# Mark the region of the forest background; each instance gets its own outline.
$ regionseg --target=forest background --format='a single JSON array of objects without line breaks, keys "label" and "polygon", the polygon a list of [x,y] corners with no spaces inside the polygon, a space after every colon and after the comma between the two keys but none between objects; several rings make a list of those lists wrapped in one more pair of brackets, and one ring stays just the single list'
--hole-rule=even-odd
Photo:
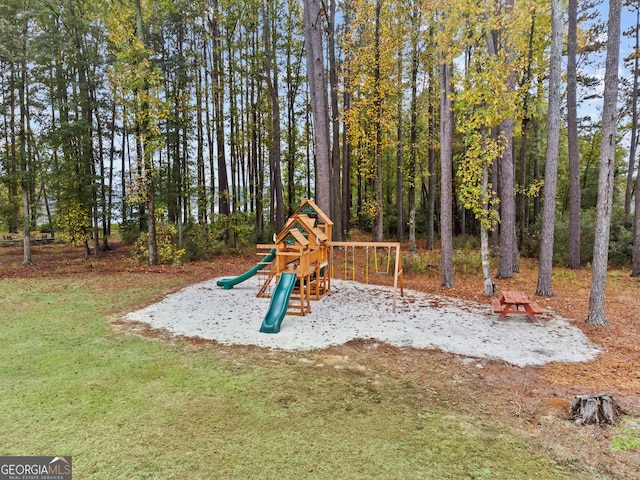
[{"label": "forest background", "polygon": [[[87,255],[99,256],[116,227],[124,241],[133,242],[149,264],[199,259],[251,242],[267,242],[306,196],[330,214],[338,240],[348,238],[352,227],[370,233],[376,242],[390,237],[407,243],[410,253],[421,247],[442,250],[442,285],[454,287],[453,268],[446,261],[455,245],[481,246],[484,261],[492,251],[499,255],[498,278],[511,278],[518,270],[518,257],[540,257],[539,295],[551,295],[551,265],[579,268],[598,259],[598,238],[605,235],[604,262],[631,266],[631,275],[640,276],[640,199],[636,172],[639,8],[637,3],[522,0],[443,2],[432,0],[263,1],[209,0],[195,1],[1,0],[0,9],[0,226],[10,234],[22,232],[25,265],[30,265],[30,242],[34,230],[85,247]],[[485,293],[495,292],[491,271],[485,269]],[[603,313],[590,308],[593,323],[606,323]],[[627,28],[620,31],[621,7]],[[607,112],[607,92],[614,110]],[[621,37],[629,47],[620,52]]]}]

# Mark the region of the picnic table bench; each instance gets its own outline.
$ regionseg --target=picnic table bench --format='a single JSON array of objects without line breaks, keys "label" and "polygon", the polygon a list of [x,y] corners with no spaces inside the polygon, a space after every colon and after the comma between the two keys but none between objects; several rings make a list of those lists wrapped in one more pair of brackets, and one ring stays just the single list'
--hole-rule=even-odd
[{"label": "picnic table bench", "polygon": [[535,314],[539,314],[543,313],[542,309],[538,305],[538,304],[528,298],[524,292],[508,291],[503,293],[497,298],[492,298],[491,301],[494,313],[499,313],[498,321],[502,321],[507,314],[521,314],[528,315],[533,324],[540,324]]}]

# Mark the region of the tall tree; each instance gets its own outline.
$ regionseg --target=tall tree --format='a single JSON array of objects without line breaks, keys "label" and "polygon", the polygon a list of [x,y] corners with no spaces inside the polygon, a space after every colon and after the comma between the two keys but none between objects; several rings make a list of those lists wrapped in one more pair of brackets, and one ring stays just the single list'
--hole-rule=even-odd
[{"label": "tall tree", "polygon": [[569,217],[569,242],[567,267],[573,269],[581,269],[580,240],[580,233],[581,229],[580,222],[581,195],[580,186],[580,166],[578,142],[577,107],[577,32],[578,0],[569,0],[568,7],[567,63],[567,122],[569,169]]},{"label": "tall tree", "polygon": [[[506,143],[503,152],[501,164],[500,195],[500,254],[497,278],[511,278],[518,269],[518,255],[516,229],[515,178],[515,170],[513,150],[514,140],[514,118],[510,116],[501,121],[500,131]],[[515,90],[515,81],[513,69],[514,58],[513,47],[510,43],[508,29],[506,27],[504,45],[506,66],[509,71],[506,87],[510,93]],[[509,26],[509,18],[513,17],[514,0],[505,0],[504,5],[505,26]]]},{"label": "tall tree", "polygon": [[[351,155],[352,151],[347,119],[350,115],[351,101],[351,56],[350,41],[342,41],[344,54],[343,65],[343,135],[342,158],[342,190],[341,194],[342,198],[341,204],[342,208],[342,229],[346,236],[350,229],[351,215],[350,211],[352,199],[351,194]],[[344,37],[350,39],[352,34],[351,23],[351,11],[350,0],[344,2],[343,12],[344,18]]]},{"label": "tall tree", "polygon": [[640,75],[640,5],[636,2],[629,2],[629,6],[634,6],[636,14],[636,20],[635,24],[628,33],[634,34],[635,39],[635,43],[633,52],[626,61],[631,60],[633,64],[632,71],[633,79],[630,99],[631,105],[631,136],[629,150],[629,157],[624,207],[626,216],[629,216],[631,211],[631,200],[634,188],[633,181],[633,177],[636,165],[636,154],[638,143],[638,94]]},{"label": "tall tree", "polygon": [[[504,80],[496,72],[500,70],[501,61],[496,55],[493,36],[486,26],[492,25],[490,9],[484,11],[485,20],[473,28],[468,26],[468,37],[471,37],[465,57],[465,70],[463,87],[456,97],[456,108],[458,115],[457,129],[461,133],[464,144],[464,160],[460,162],[456,171],[458,197],[465,209],[471,212],[480,224],[481,242],[481,253],[485,295],[493,296],[497,289],[491,273],[490,264],[488,232],[497,226],[497,212],[492,204],[492,196],[488,179],[490,166],[506,147],[505,143],[495,138],[489,138],[488,131],[497,126],[496,119],[500,119],[502,111],[508,111],[509,95],[504,98],[495,92],[505,91],[502,87]],[[472,39],[476,36],[486,38],[486,49]]]},{"label": "tall tree", "polygon": [[560,125],[561,68],[562,42],[563,29],[561,0],[552,0],[551,6],[552,10],[549,90],[547,130],[547,143],[545,173],[544,204],[542,223],[540,261],[536,294],[543,296],[554,296],[551,285],[556,199]]},{"label": "tall tree", "polygon": [[383,111],[381,67],[381,34],[381,22],[382,0],[375,0],[375,9],[374,53],[373,61],[374,65],[373,78],[373,119],[374,141],[374,150],[375,174],[374,181],[375,203],[375,213],[373,223],[373,241],[383,241],[384,216],[383,197],[383,172],[382,167],[383,143],[383,130],[382,119]]},{"label": "tall tree", "polygon": [[[631,96],[632,106],[632,131],[629,155],[629,171],[628,180],[625,198],[625,213],[628,213],[627,202],[630,204],[630,200],[631,189],[629,185],[629,179],[632,175],[638,143],[637,132],[637,127],[638,113],[637,108],[638,86],[640,74],[639,68],[640,50],[640,9],[636,3],[635,45],[634,53],[631,55],[633,62],[633,91]],[[636,277],[640,276],[640,174],[636,174],[635,189],[633,233],[632,267],[631,276]]]},{"label": "tall tree", "polygon": [[230,196],[227,166],[225,151],[224,96],[224,48],[222,44],[222,35],[220,27],[220,17],[221,15],[218,0],[214,0],[209,17],[212,41],[212,87],[214,91],[213,112],[215,125],[216,139],[217,165],[218,193],[218,210],[221,215],[229,215],[231,211],[230,202]]},{"label": "tall tree", "polygon": [[316,202],[319,208],[325,212],[331,212],[330,196],[331,192],[331,168],[327,89],[327,85],[324,66],[323,39],[322,37],[325,23],[325,13],[324,8],[320,0],[304,0],[305,36],[305,42],[307,61],[307,73],[310,92],[314,131],[315,149],[315,172]]},{"label": "tall tree", "polygon": [[29,266],[33,265],[31,254],[31,203],[29,197],[29,188],[30,178],[32,174],[29,160],[27,156],[27,144],[29,132],[28,125],[29,106],[27,102],[29,86],[28,75],[28,62],[27,53],[29,24],[31,20],[32,13],[27,7],[22,12],[22,28],[20,34],[20,43],[19,66],[17,86],[19,103],[19,147],[20,169],[20,184],[22,204],[22,220],[23,266]]},{"label": "tall tree", "polygon": [[419,47],[418,43],[421,20],[421,10],[416,1],[410,7],[410,19],[411,23],[410,46],[411,51],[410,88],[411,92],[410,107],[409,148],[409,159],[407,180],[408,186],[407,199],[409,215],[409,252],[416,252],[416,190],[418,135],[418,95],[417,88],[419,64]]},{"label": "tall tree", "polygon": [[265,74],[266,78],[271,100],[272,130],[272,139],[269,159],[270,157],[271,186],[275,196],[276,221],[275,232],[281,232],[284,227],[284,204],[283,189],[281,171],[281,143],[279,93],[277,72],[273,72],[272,65],[273,61],[271,47],[271,30],[270,23],[272,18],[268,6],[264,6],[263,14],[264,18],[264,26]]},{"label": "tall tree", "polygon": [[452,67],[449,63],[441,63],[440,68],[440,132],[441,192],[440,206],[441,210],[440,223],[441,251],[441,286],[455,288],[453,262],[453,220],[452,216],[453,202],[453,117],[451,71]]},{"label": "tall tree", "polygon": [[[403,88],[402,81],[398,81],[397,106],[397,140],[396,163],[396,211],[397,221],[396,225],[397,231],[397,241],[404,242],[405,219],[404,208],[404,196],[403,187],[404,183],[403,166],[403,94]],[[403,63],[403,53],[401,48],[398,55],[398,66],[399,78],[402,79]]]},{"label": "tall tree", "polygon": [[594,239],[594,250],[589,305],[586,322],[593,325],[609,326],[605,313],[605,296],[608,259],[610,226],[612,209],[614,182],[617,108],[619,55],[620,47],[621,0],[609,0],[609,14],[607,26],[607,50],[605,72],[601,144],[600,145],[600,164],[598,186],[598,196],[596,210],[596,225]]},{"label": "tall tree", "polygon": [[[156,239],[155,194],[154,176],[153,167],[152,126],[150,122],[150,87],[148,79],[144,76],[141,92],[136,92],[139,96],[139,108],[136,118],[137,130],[140,136],[139,141],[142,147],[142,158],[137,160],[143,164],[143,175],[142,182],[147,209],[148,259],[149,265],[157,265],[159,261]],[[142,64],[146,63],[144,57],[148,55],[146,51],[145,28],[142,9],[141,0],[135,0],[136,37],[140,43],[142,56],[136,60]]]},{"label": "tall tree", "polygon": [[339,90],[336,60],[336,26],[337,4],[336,0],[329,0],[329,6],[327,47],[329,58],[329,79],[331,114],[331,133],[332,137],[331,152],[331,217],[334,223],[333,229],[335,233],[336,238],[343,241],[344,229],[342,225],[341,190],[340,140],[339,117],[339,109],[338,100]]}]

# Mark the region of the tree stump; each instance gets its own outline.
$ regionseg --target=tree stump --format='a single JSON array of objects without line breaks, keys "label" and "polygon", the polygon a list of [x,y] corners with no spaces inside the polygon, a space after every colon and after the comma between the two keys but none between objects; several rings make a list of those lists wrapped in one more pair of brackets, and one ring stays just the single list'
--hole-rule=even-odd
[{"label": "tree stump", "polygon": [[598,395],[581,395],[574,397],[571,407],[571,414],[570,419],[579,424],[616,425],[620,419],[624,412],[611,395],[607,394],[602,394]]}]

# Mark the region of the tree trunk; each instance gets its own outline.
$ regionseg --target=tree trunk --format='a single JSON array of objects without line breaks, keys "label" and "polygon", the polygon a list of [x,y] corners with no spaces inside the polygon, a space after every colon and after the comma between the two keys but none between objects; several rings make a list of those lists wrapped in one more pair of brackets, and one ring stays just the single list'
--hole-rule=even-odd
[{"label": "tree trunk", "polygon": [[[342,200],[341,204],[342,210],[342,225],[344,241],[350,229],[351,214],[350,211],[352,201],[351,190],[351,142],[348,132],[348,127],[346,119],[351,107],[351,98],[350,59],[350,51],[345,47],[343,63],[343,87],[344,91],[343,96],[343,126],[342,171]],[[350,9],[349,2],[345,2],[344,9],[344,29],[345,35],[350,35]]]},{"label": "tree trunk", "polygon": [[452,167],[453,153],[453,118],[451,76],[451,65],[441,63],[440,70],[440,130],[441,146],[440,150],[441,170],[441,225],[440,229],[441,243],[441,286],[455,288],[453,261],[452,216],[453,200],[452,196],[453,190],[453,171]]},{"label": "tree trunk", "polygon": [[322,42],[324,11],[323,6],[320,0],[304,0],[305,42],[307,61],[307,73],[309,86],[313,119],[315,147],[315,176],[316,196],[315,201],[319,208],[327,214],[331,213],[331,175],[328,106]]},{"label": "tree trunk", "polygon": [[574,421],[576,424],[617,425],[623,414],[625,413],[617,403],[613,396],[609,394],[600,394],[598,395],[581,395],[574,397],[571,405],[570,420]]},{"label": "tree trunk", "polygon": [[213,112],[216,135],[217,167],[218,177],[218,212],[222,215],[229,215],[230,211],[230,205],[229,201],[230,197],[225,150],[224,106],[224,89],[222,48],[220,44],[221,36],[218,20],[219,14],[219,6],[217,0],[213,0],[212,14],[209,20],[211,27],[213,37],[212,66],[212,86],[214,90]]},{"label": "tree trunk", "polygon": [[[411,89],[409,147],[408,186],[408,192],[407,196],[409,215],[409,252],[413,253],[416,252],[416,178],[417,174],[416,170],[417,158],[417,133],[418,128],[417,123],[417,79],[419,63],[418,32],[420,24],[420,10],[415,5],[411,17],[412,21],[411,52],[411,70],[410,87]],[[430,125],[434,122],[430,116],[429,121]]]},{"label": "tree trunk", "polygon": [[[397,140],[396,163],[396,204],[397,226],[397,241],[402,243],[404,240],[405,220],[404,209],[403,174],[403,97],[401,87],[398,91],[397,116]],[[403,57],[401,48],[398,57],[398,75],[400,80],[398,82],[399,87],[402,86]],[[414,198],[415,196],[415,186],[414,188]],[[414,244],[415,242],[415,233],[414,235]]]},{"label": "tree trunk", "polygon": [[519,222],[519,251],[524,252],[524,242],[526,237],[528,225],[528,198],[526,190],[527,182],[527,150],[529,146],[529,132],[531,123],[530,109],[531,99],[532,95],[527,91],[531,88],[534,45],[534,40],[536,29],[536,15],[532,14],[528,47],[528,58],[525,77],[521,87],[527,90],[524,94],[524,99],[523,114],[521,126],[520,157],[519,161],[520,167]]},{"label": "tree trunk", "polygon": [[[495,158],[491,166],[491,183],[493,187],[493,201],[498,200],[501,196],[502,187],[500,179],[500,158]],[[498,249],[500,242],[500,233],[501,225],[498,225],[491,233],[491,244],[494,249]],[[491,135],[493,139],[497,139],[499,134],[499,129],[495,127],[491,129]]]},{"label": "tree trunk", "polygon": [[197,195],[197,213],[198,223],[203,226],[207,225],[208,221],[207,206],[205,162],[204,149],[204,125],[203,92],[202,84],[203,82],[203,75],[200,67],[195,73],[196,77],[195,82],[196,112],[196,151],[197,185],[196,189]]},{"label": "tree trunk", "polygon": [[336,0],[330,0],[329,5],[328,40],[327,46],[329,57],[329,76],[331,107],[331,132],[332,136],[331,151],[331,184],[330,188],[331,204],[331,217],[334,223],[333,230],[334,239],[339,240],[343,240],[344,230],[342,224],[341,191],[340,140],[338,94],[339,89],[335,53],[336,48],[335,44]]},{"label": "tree trunk", "polygon": [[605,73],[602,130],[600,150],[600,165],[596,211],[596,222],[591,285],[589,307],[586,322],[593,325],[608,326],[604,309],[610,226],[614,185],[617,105],[619,52],[620,44],[621,0],[610,0],[609,5],[607,52]]},{"label": "tree trunk", "polygon": [[[22,201],[22,232],[23,236],[22,240],[23,244],[23,257],[22,266],[31,266],[33,265],[31,253],[30,218],[30,212],[28,194],[28,190],[24,182],[22,184],[22,191],[21,195]],[[22,175],[26,175],[25,171]]]},{"label": "tree trunk", "polygon": [[[156,238],[155,205],[155,192],[153,174],[153,161],[150,146],[148,118],[149,110],[148,102],[145,98],[142,102],[141,112],[136,112],[136,115],[142,115],[142,119],[137,118],[136,123],[141,123],[140,132],[141,140],[140,140],[143,163],[143,182],[147,208],[148,260],[149,265],[158,265],[158,256]],[[145,45],[144,25],[143,21],[141,4],[140,0],[135,0],[136,16],[136,34],[142,44]],[[148,90],[148,86],[145,81],[145,90]]]},{"label": "tree trunk", "polygon": [[640,175],[637,175],[635,185],[635,191],[636,191],[634,203],[633,245],[632,256],[632,268],[631,277],[640,277],[640,193]]},{"label": "tree trunk", "polygon": [[[506,141],[501,165],[502,169],[501,173],[500,210],[501,225],[500,232],[500,254],[497,278],[511,278],[519,270],[518,263],[518,253],[516,231],[515,171],[513,147],[514,137],[513,139],[514,118],[507,118],[501,122],[500,129]],[[512,70],[508,77],[507,88],[511,91],[515,90],[515,80],[514,73]],[[513,69],[513,53],[510,47],[505,49],[509,69]],[[505,9],[509,14],[513,9],[513,0],[505,0]]]},{"label": "tree trunk", "polygon": [[41,189],[45,206],[45,207],[49,229],[49,232],[52,238],[55,238],[55,228],[48,197],[44,180],[41,184]]},{"label": "tree trunk", "polygon": [[381,242],[384,238],[383,232],[384,224],[383,188],[382,149],[382,118],[381,65],[381,4],[382,0],[377,0],[375,8],[375,27],[374,40],[375,44],[374,51],[374,100],[373,98],[375,120],[373,120],[375,132],[374,150],[375,166],[375,176],[374,183],[375,193],[376,213],[373,224],[373,241]]},{"label": "tree trunk", "polygon": [[501,166],[500,215],[501,220],[500,233],[500,255],[497,278],[511,278],[518,271],[517,250],[516,225],[515,216],[515,174],[513,152],[513,119],[507,119],[501,123],[500,131],[506,140]]},{"label": "tree trunk", "polygon": [[544,197],[544,206],[542,218],[542,225],[540,255],[540,261],[536,294],[543,296],[554,296],[551,285],[552,275],[553,249],[557,180],[558,155],[560,127],[561,68],[562,42],[562,5],[561,0],[552,0],[552,25],[550,63],[549,96],[548,103],[547,138]]},{"label": "tree trunk", "polygon": [[581,268],[580,238],[581,234],[580,216],[581,204],[581,196],[579,170],[580,166],[578,142],[577,107],[576,91],[577,87],[576,57],[577,51],[577,18],[578,0],[569,0],[567,60],[567,129],[568,133],[569,177],[569,236],[568,259],[567,267],[571,269],[577,269]]},{"label": "tree trunk", "polygon": [[428,92],[429,102],[429,136],[428,159],[428,177],[427,182],[428,186],[427,211],[427,235],[426,248],[432,251],[435,247],[435,218],[436,196],[436,180],[435,169],[436,153],[434,145],[437,141],[436,136],[435,105],[436,100],[434,92],[433,80],[435,68],[432,65],[431,70],[432,81],[429,82]]},{"label": "tree trunk", "polygon": [[[342,159],[342,200],[341,204],[342,210],[342,221],[343,235],[345,240],[350,229],[351,215],[350,209],[352,201],[351,188],[351,141],[348,132],[348,126],[346,118],[348,116],[351,106],[350,49],[343,45],[344,51],[344,58],[342,63],[343,75],[343,136]],[[343,6],[344,23],[343,26],[345,36],[351,35],[350,10],[350,2],[346,1]]]},{"label": "tree trunk", "polygon": [[631,209],[631,199],[633,192],[633,175],[635,170],[637,143],[637,134],[638,112],[637,103],[639,78],[640,74],[639,69],[639,58],[638,53],[640,50],[640,6],[636,5],[635,45],[635,50],[633,74],[633,87],[631,95],[631,109],[632,113],[631,134],[627,180],[625,195],[625,216],[629,217]]},{"label": "tree trunk", "polygon": [[[480,224],[481,248],[481,259],[483,275],[484,293],[488,297],[496,295],[497,291],[497,285],[494,283],[491,271],[489,250],[489,236],[485,223],[482,218]],[[482,194],[483,208],[485,212],[489,213],[489,205],[488,178],[489,174],[487,164],[485,163],[482,169]]]},{"label": "tree trunk", "polygon": [[31,174],[28,161],[26,147],[28,139],[27,117],[29,109],[27,102],[28,77],[27,62],[27,42],[28,26],[30,19],[27,13],[24,20],[24,27],[21,40],[22,44],[21,60],[20,65],[20,77],[18,83],[18,91],[20,110],[19,141],[20,169],[20,179],[22,210],[23,255],[22,266],[33,266],[31,254],[31,239],[30,235],[31,225],[31,205],[29,199],[29,178]]},{"label": "tree trunk", "polygon": [[279,233],[284,229],[284,220],[285,222],[283,190],[281,171],[280,110],[279,103],[278,80],[277,74],[272,74],[271,38],[270,19],[265,6],[264,13],[264,36],[265,58],[265,74],[271,98],[272,114],[272,154],[270,154],[270,169],[272,173],[272,180],[271,189],[275,193],[276,211],[276,222],[275,231]]}]

